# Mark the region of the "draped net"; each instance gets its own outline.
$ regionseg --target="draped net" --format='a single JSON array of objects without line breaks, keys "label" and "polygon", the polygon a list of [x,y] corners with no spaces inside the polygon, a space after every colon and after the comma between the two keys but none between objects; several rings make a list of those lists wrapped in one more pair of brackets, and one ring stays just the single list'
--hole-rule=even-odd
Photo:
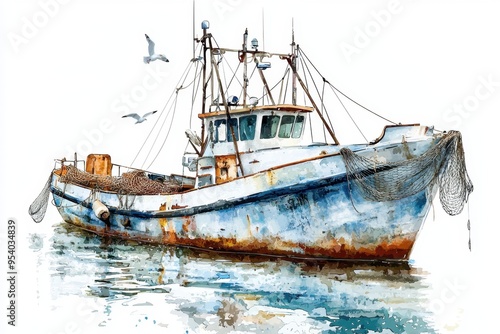
[{"label": "draped net", "polygon": [[[124,173],[120,176],[95,175],[81,170],[71,165],[61,167],[63,169],[59,170],[60,175],[60,182],[79,185],[99,190],[113,192],[122,195],[144,195],[165,194],[177,192],[181,189],[181,184],[172,180],[160,181],[150,179],[144,171],[135,171]],[[42,191],[29,207],[29,213],[33,220],[38,223],[43,220],[47,207],[50,191],[50,187],[52,172]]]},{"label": "draped net", "polygon": [[450,131],[444,135],[434,147],[428,150],[425,154],[402,161],[385,163],[377,163],[370,159],[354,153],[349,148],[342,148],[340,152],[345,163],[347,179],[350,185],[354,183],[365,199],[373,201],[389,201],[401,199],[415,194],[438,183],[440,201],[443,208],[449,215],[456,215],[462,212],[464,205],[468,200],[469,195],[473,190],[473,185],[467,172],[461,134],[457,131]]}]

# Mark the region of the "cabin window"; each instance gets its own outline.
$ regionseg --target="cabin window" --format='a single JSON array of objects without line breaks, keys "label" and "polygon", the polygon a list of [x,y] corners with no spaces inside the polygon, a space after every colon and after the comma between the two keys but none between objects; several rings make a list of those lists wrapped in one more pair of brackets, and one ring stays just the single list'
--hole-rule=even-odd
[{"label": "cabin window", "polygon": [[226,140],[226,131],[227,133],[226,126],[226,120],[215,120],[214,125],[215,123],[215,142],[225,142]]},{"label": "cabin window", "polygon": [[[215,120],[214,124],[216,129],[215,134],[215,142],[232,142],[233,140],[231,132],[231,127],[227,126],[226,127],[227,121],[226,119],[221,119],[219,120]],[[232,127],[235,135],[236,140],[238,140],[239,136],[238,125],[238,119],[236,118],[231,118],[229,123]]]},{"label": "cabin window", "polygon": [[290,115],[286,115],[282,117],[278,135],[281,138],[289,138],[291,134],[293,125],[295,120],[295,116]]},{"label": "cabin window", "polygon": [[265,115],[267,116],[263,116],[260,137],[262,139],[266,139],[273,138],[275,137],[277,132],[280,119],[280,116],[270,115]]},{"label": "cabin window", "polygon": [[295,123],[293,127],[292,134],[292,138],[300,138],[302,131],[304,123],[305,117],[301,115],[300,115],[296,117]]},{"label": "cabin window", "polygon": [[[231,118],[229,124],[231,125],[235,136],[235,138],[237,141],[239,137],[238,132],[238,119],[236,118]],[[231,133],[231,127],[229,126],[228,125],[227,132],[227,140],[230,142],[234,141]]]},{"label": "cabin window", "polygon": [[214,126],[213,121],[210,121],[208,127],[208,129],[210,137],[210,141],[213,142],[214,142]]},{"label": "cabin window", "polygon": [[239,118],[239,123],[240,137],[240,141],[253,140],[255,136],[256,120],[257,116],[255,115],[251,115],[247,116],[243,116]]}]

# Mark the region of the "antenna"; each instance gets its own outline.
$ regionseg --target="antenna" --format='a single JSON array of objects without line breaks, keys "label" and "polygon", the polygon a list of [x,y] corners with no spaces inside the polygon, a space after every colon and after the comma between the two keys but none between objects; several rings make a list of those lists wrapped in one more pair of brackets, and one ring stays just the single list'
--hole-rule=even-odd
[{"label": "antenna", "polygon": [[264,38],[265,34],[264,25],[265,27],[264,20],[264,6],[262,9],[262,49],[265,50],[266,50],[265,47],[265,40]]},{"label": "antenna", "polygon": [[192,24],[193,42],[193,57],[192,59],[194,60],[196,55],[195,54],[195,45],[196,41],[195,34],[195,1],[197,0],[193,0],[193,11],[192,16],[193,14]]}]

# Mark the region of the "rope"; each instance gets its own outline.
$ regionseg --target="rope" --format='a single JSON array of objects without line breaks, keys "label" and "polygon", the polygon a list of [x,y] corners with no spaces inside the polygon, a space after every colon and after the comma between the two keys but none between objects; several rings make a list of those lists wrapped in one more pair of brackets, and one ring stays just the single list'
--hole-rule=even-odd
[{"label": "rope", "polygon": [[[321,102],[325,109],[325,114],[328,120],[329,124],[333,131],[334,131],[333,125],[328,111],[326,107],[325,105],[324,107],[324,101],[323,97],[320,93],[315,81],[313,80],[312,80],[317,93],[320,98]],[[306,63],[301,59],[303,58],[299,58],[301,61],[303,65],[303,68],[307,69],[307,71],[310,77],[312,78],[312,75],[310,70]],[[323,83],[327,82],[323,77]],[[304,77],[307,78],[307,77],[305,74],[305,70],[304,72]]]},{"label": "rope", "polygon": [[[197,94],[200,90],[199,89],[200,83],[202,79],[201,70],[199,70],[199,63],[200,62],[196,61],[196,66],[195,73],[199,73],[195,76],[195,80],[197,76],[198,77],[198,81],[196,85],[193,85],[193,88],[191,96],[191,109],[189,122],[189,126],[190,128],[193,126],[192,123],[193,114],[195,102]],[[200,47],[199,55],[198,59],[200,59],[202,50]]]},{"label": "rope", "polygon": [[349,112],[344,104],[339,97],[337,93],[333,88],[332,90],[340,103],[345,111],[349,117],[360,133],[363,137],[366,142],[368,142],[368,140],[355,121]]},{"label": "rope", "polygon": [[[157,134],[141,166],[141,169],[144,169],[144,166],[150,155],[157,141],[168,118],[172,111],[172,118],[170,122],[169,129],[164,139],[162,146],[146,169],[149,169],[155,161],[164,145],[169,136],[171,127],[172,127],[176,109],[178,94],[179,90],[183,89],[185,81],[187,80],[187,76],[194,63],[190,61],[175,89],[164,107],[160,116],[163,114],[163,112],[175,93],[174,104],[172,105],[164,118],[161,126],[157,133]],[[154,127],[151,131],[152,132],[155,127],[160,119],[159,117],[155,123]]]},{"label": "rope", "polygon": [[334,86],[327,80],[323,77],[323,76],[310,60],[304,52],[300,48],[300,53],[306,58],[311,65],[316,71],[331,87],[333,89],[352,102],[362,108],[376,116],[388,122],[393,124],[397,124],[397,123],[386,118],[373,111],[357,102],[345,94],[340,90]]},{"label": "rope", "polygon": [[[164,112],[171,100],[175,93],[175,97],[179,89],[178,87],[182,87],[182,86],[186,79],[187,74],[190,69],[193,65],[193,62],[190,60],[182,75],[177,84],[175,89],[172,92],[167,101],[162,108],[159,116],[156,120],[154,124],[136,155],[130,164],[130,166],[133,166],[153,132],[156,127],[157,127],[158,123],[163,115]],[[163,125],[168,117],[168,112],[163,122]],[[142,166],[146,163],[147,157],[143,161]],[[161,127],[155,141],[155,143],[161,131]],[[148,155],[149,157],[149,152]]]},{"label": "rope", "polygon": [[[159,155],[163,148],[169,136],[170,132],[172,128],[173,122],[175,115],[177,103],[178,94],[176,97],[174,101],[173,110],[172,119],[168,128],[167,133],[163,141],[163,142],[157,152],[157,153],[151,162],[146,169],[149,169],[151,166],[155,161]],[[159,130],[158,135],[161,133]],[[154,144],[151,147],[152,150]],[[163,129],[163,124],[162,127]],[[156,143],[156,138],[155,141]],[[148,155],[149,157],[149,152]]]}]

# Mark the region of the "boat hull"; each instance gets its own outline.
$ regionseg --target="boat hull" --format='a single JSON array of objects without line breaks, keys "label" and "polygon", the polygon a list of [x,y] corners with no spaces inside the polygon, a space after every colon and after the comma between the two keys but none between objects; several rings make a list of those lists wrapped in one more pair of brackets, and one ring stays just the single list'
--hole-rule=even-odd
[{"label": "boat hull", "polygon": [[193,247],[221,251],[240,252],[292,257],[364,260],[407,260],[428,212],[434,192],[429,189],[398,201],[381,202],[367,201],[350,187],[344,175],[322,179],[260,193],[256,196],[243,197],[193,209],[178,209],[177,215],[168,210],[151,212],[118,209],[110,206],[110,216],[108,220],[98,219],[89,200],[76,205],[77,200],[53,187],[54,202],[65,221],[103,236],[109,236],[149,243]]}]

